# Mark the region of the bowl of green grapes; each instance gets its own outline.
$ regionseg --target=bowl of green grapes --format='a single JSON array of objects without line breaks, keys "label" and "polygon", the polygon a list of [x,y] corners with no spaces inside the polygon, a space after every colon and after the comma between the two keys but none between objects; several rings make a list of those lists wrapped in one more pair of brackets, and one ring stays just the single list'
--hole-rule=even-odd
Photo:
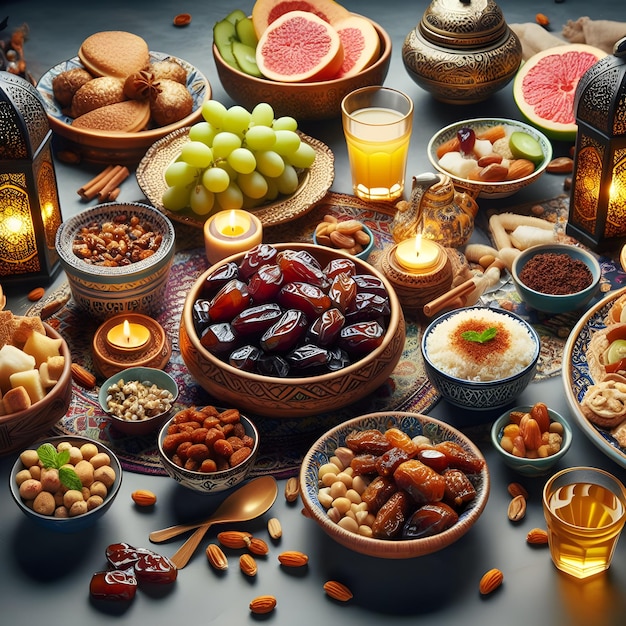
[{"label": "bowl of green grapes", "polygon": [[173,132],[151,146],[137,168],[137,181],[143,193],[153,205],[174,220],[201,227],[209,216],[219,211],[241,209],[253,211],[265,227],[289,221],[305,213],[326,194],[334,178],[334,158],[331,150],[323,143],[302,133],[295,118],[288,116],[276,117],[271,104],[260,102],[250,110],[238,105],[227,107],[216,100],[207,100],[202,106],[202,120],[193,125]]}]

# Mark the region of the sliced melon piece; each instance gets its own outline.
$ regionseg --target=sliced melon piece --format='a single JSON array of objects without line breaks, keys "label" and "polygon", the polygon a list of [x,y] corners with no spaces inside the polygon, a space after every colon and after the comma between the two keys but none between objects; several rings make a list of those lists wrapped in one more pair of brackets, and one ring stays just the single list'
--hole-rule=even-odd
[{"label": "sliced melon piece", "polygon": [[319,81],[328,80],[336,75],[343,61],[343,48],[337,31],[327,22],[312,13],[303,11],[291,11],[281,16],[269,25],[259,40],[256,50],[256,61],[262,75],[272,80],[287,82]]},{"label": "sliced melon piece", "polygon": [[239,41],[233,41],[232,46],[232,51],[237,64],[243,72],[252,76],[263,77],[263,75],[259,69],[256,60],[256,53],[254,48]]},{"label": "sliced melon piece", "polygon": [[239,21],[243,19],[248,17],[244,11],[240,9],[235,9],[230,13],[226,16],[225,20],[230,21],[234,26]]},{"label": "sliced melon piece", "polygon": [[238,39],[235,26],[230,20],[225,19],[215,23],[213,30],[213,40],[223,60],[229,65],[239,70],[239,68],[232,50],[232,43]]},{"label": "sliced melon piece", "polygon": [[567,44],[544,50],[530,57],[519,69],[514,80],[513,89],[514,99],[521,112],[528,121],[536,127],[544,131],[548,137],[565,141],[575,141],[577,126],[575,121],[574,100],[576,88],[580,79],[589,68],[606,55],[601,49],[585,44]]},{"label": "sliced melon piece", "polygon": [[245,17],[236,22],[235,26],[238,39],[242,43],[254,49],[257,45],[258,41],[251,18]]}]

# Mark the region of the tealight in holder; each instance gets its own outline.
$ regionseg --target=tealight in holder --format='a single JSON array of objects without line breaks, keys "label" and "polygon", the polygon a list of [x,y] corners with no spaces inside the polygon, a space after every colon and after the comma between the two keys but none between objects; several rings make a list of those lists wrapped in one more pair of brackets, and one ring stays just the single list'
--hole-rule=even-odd
[{"label": "tealight in holder", "polygon": [[[150,367],[161,369],[168,363],[171,355],[171,345],[163,328],[157,321],[145,315],[132,313],[127,313],[107,319],[97,330],[92,341],[92,355],[94,367],[103,377],[108,378],[127,368],[139,366]],[[126,322],[126,333],[122,330]]]},{"label": "tealight in holder", "polygon": [[434,245],[432,257],[427,264],[420,267],[409,268],[399,261],[398,248],[402,243],[387,247],[383,252],[379,264],[382,272],[394,288],[405,313],[422,315],[424,305],[448,291],[451,287],[454,274],[452,260],[449,251],[434,241],[429,241],[429,246]]}]

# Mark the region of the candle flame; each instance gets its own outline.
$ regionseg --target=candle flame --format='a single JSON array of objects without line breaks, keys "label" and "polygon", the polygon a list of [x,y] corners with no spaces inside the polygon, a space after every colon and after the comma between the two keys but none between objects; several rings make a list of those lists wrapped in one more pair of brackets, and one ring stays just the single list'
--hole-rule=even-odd
[{"label": "candle flame", "polygon": [[421,232],[416,234],[415,241],[415,253],[418,257],[421,251],[422,234]]},{"label": "candle flame", "polygon": [[129,320],[124,320],[123,325],[123,335],[126,342],[126,343],[130,343],[131,334],[130,329],[130,325],[128,321]]},{"label": "candle flame", "polygon": [[229,220],[230,229],[232,234],[234,234],[236,226],[236,213],[234,209],[230,211]]}]

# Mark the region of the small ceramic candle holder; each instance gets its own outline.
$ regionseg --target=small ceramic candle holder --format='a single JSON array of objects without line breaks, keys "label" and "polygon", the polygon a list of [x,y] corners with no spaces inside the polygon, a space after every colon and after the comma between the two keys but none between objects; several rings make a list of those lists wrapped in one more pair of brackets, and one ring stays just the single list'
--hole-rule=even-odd
[{"label": "small ceramic candle holder", "polygon": [[415,267],[409,268],[406,263],[401,265],[397,252],[399,243],[386,248],[381,256],[380,263],[382,272],[394,287],[404,311],[410,314],[422,314],[423,306],[450,289],[453,278],[452,264],[449,255],[445,249],[435,242],[430,242],[436,247],[436,251],[431,257],[430,253],[428,262],[421,266],[416,262]]},{"label": "small ceramic candle holder", "polygon": [[206,256],[211,265],[215,264],[232,255],[250,250],[262,242],[263,233],[261,221],[254,215],[242,210],[225,210],[217,213],[209,218],[204,224],[204,237]]},{"label": "small ceramic candle holder", "polygon": [[94,366],[101,375],[108,378],[129,367],[141,366],[162,369],[170,359],[171,353],[171,345],[164,330],[158,322],[145,315],[131,313],[116,316],[105,321],[97,330],[94,336],[92,346],[92,353]]}]

